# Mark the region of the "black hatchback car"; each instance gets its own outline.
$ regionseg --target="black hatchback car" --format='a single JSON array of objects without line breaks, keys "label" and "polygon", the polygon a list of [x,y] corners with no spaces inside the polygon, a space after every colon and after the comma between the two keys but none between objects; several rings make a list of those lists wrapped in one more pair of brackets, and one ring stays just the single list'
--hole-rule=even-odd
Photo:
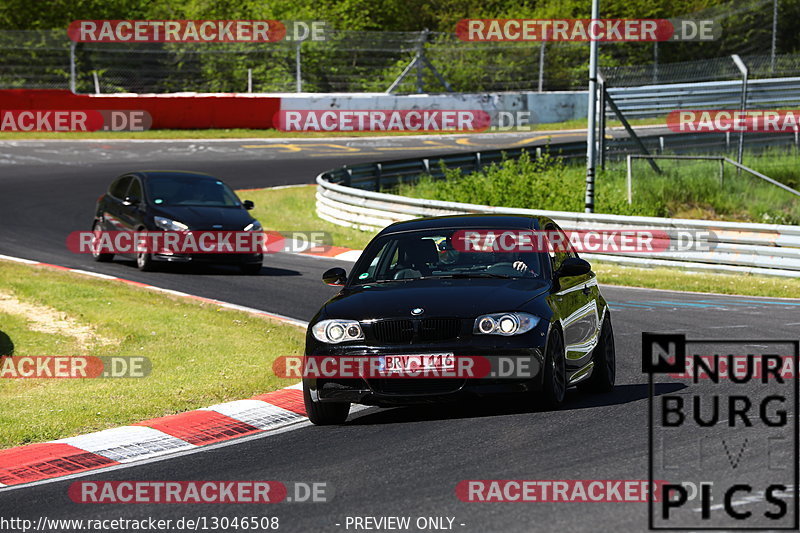
[{"label": "black hatchback car", "polygon": [[[97,239],[103,231],[262,231],[262,225],[247,212],[255,206],[251,201],[241,201],[227,185],[217,178],[203,173],[171,171],[140,171],[123,175],[114,180],[107,191],[98,199],[92,228]],[[244,274],[256,274],[261,270],[263,253],[219,253],[185,254],[139,252],[134,255],[139,269],[145,271],[153,269],[155,261],[178,262],[200,262],[230,264],[238,265]],[[112,261],[114,254],[95,249],[92,255],[96,261]]]},{"label": "black hatchback car", "polygon": [[[303,386],[305,406],[310,420],[318,425],[343,423],[347,419],[351,403],[386,406],[448,401],[471,395],[482,396],[501,393],[516,393],[533,399],[532,404],[555,408],[564,401],[566,389],[573,385],[593,391],[611,391],[615,381],[616,357],[610,313],[589,264],[568,247],[528,252],[466,251],[453,244],[458,234],[466,229],[481,231],[532,231],[557,234],[567,243],[567,235],[551,220],[544,217],[487,215],[462,215],[419,219],[389,225],[370,242],[348,276],[342,268],[329,269],[322,277],[327,284],[343,287],[312,319],[307,332]],[[424,366],[424,361],[445,361],[460,356],[479,356],[488,361],[504,358],[530,370],[526,375],[387,379],[369,372],[354,376],[308,374],[308,363],[313,360],[350,357],[378,358],[378,368],[385,369],[407,360]]]}]

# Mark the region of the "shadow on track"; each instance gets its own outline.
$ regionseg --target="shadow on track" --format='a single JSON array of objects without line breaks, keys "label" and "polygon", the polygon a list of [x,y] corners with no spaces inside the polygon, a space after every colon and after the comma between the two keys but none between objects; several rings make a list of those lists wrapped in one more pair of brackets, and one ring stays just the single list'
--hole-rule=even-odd
[{"label": "shadow on track", "polygon": [[[486,417],[543,412],[531,402],[526,403],[524,396],[507,396],[487,399],[476,399],[460,402],[409,406],[375,411],[356,418],[345,425],[370,425]],[[573,410],[618,405],[648,399],[648,384],[617,385],[612,393],[595,395],[579,393],[570,389],[566,402],[559,411],[566,412]],[[687,385],[680,383],[655,383],[655,395],[671,393],[684,389]]]},{"label": "shadow on track", "polygon": [[[297,276],[302,276],[300,272],[294,270],[271,267],[264,265],[258,274],[243,274],[236,265],[212,264],[199,264],[173,263],[163,262],[157,264],[156,268],[151,273],[155,274],[200,275],[231,276],[257,277],[268,276],[274,277]],[[138,271],[135,261],[124,259],[119,260],[115,259],[112,264],[118,265]]]}]

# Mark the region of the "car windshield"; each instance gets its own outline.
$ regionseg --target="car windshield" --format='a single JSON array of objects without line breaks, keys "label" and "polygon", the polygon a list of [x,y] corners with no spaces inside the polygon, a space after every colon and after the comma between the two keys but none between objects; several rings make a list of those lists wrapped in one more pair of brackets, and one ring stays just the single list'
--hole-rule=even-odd
[{"label": "car windshield", "polygon": [[442,278],[542,278],[542,253],[532,252],[461,251],[454,245],[454,234],[462,229],[439,229],[432,231],[424,231],[387,235],[374,242],[359,260],[355,268],[353,284],[379,283],[419,279]]},{"label": "car windshield", "polygon": [[237,207],[242,204],[230,188],[221,181],[211,178],[201,178],[190,176],[157,176],[148,178],[147,185],[147,193],[150,203],[154,205],[175,206]]}]

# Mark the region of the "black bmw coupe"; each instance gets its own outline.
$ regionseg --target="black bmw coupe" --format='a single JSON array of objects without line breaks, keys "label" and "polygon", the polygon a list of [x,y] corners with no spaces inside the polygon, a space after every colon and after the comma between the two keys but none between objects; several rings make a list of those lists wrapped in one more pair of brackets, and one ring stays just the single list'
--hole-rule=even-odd
[{"label": "black bmw coupe", "polygon": [[[609,310],[589,264],[568,247],[464,247],[464,235],[482,236],[527,233],[561,237],[560,242],[569,243],[569,239],[553,221],[544,217],[500,215],[462,215],[411,220],[387,226],[370,242],[349,274],[340,268],[332,268],[322,276],[326,284],[343,287],[312,319],[307,332],[303,384],[305,407],[311,422],[320,425],[344,423],[352,403],[387,406],[448,401],[473,395],[516,393],[531,400],[531,404],[555,408],[563,402],[567,388],[574,385],[586,390],[604,392],[613,390],[616,366],[614,340]],[[335,363],[347,358],[360,358],[375,362],[365,373],[309,373],[310,362],[328,359]],[[476,357],[488,362],[492,371],[481,375],[442,372],[433,376],[418,377],[408,370],[453,370],[459,357]],[[499,359],[524,372],[496,373]]]}]

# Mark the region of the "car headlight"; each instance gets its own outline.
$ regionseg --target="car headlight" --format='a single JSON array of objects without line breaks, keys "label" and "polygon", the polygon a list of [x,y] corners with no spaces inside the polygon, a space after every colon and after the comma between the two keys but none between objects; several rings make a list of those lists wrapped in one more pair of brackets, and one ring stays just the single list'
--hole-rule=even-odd
[{"label": "car headlight", "polygon": [[163,217],[155,216],[154,221],[155,225],[159,228],[168,231],[185,231],[189,229],[187,225],[180,222]]},{"label": "car headlight", "polygon": [[473,334],[496,335],[509,336],[521,334],[529,331],[535,327],[541,319],[539,317],[523,312],[511,312],[507,313],[498,313],[483,315],[477,318],[474,323]]},{"label": "car headlight", "polygon": [[255,220],[246,226],[245,225],[244,231],[261,231],[264,229],[263,228],[261,224],[258,220]]},{"label": "car headlight", "polygon": [[330,320],[323,320],[315,324],[312,328],[312,332],[315,338],[322,342],[334,344],[344,342],[364,339],[363,331],[358,321],[352,320],[341,320],[334,319]]}]

